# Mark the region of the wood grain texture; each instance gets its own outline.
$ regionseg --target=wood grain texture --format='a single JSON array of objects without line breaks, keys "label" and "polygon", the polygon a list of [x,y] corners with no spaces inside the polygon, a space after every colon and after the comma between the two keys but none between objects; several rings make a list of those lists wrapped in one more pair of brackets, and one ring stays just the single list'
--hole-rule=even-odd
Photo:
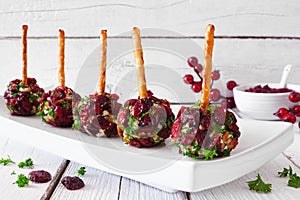
[{"label": "wood grain texture", "polygon": [[[280,178],[277,173],[278,171],[282,171],[284,167],[288,168],[289,164],[298,175],[300,172],[300,170],[296,167],[291,164],[283,155],[280,155],[273,160],[267,163],[262,167],[257,170],[242,177],[236,180],[221,186],[200,192],[196,193],[190,193],[190,200],[218,200],[249,199],[259,199],[263,200],[276,199],[298,199],[300,193],[297,189],[287,186],[288,178]],[[272,184],[272,192],[267,194],[262,193],[258,193],[254,191],[250,191],[247,185],[247,181],[256,179],[258,172],[264,181]],[[223,169],[226,170],[231,170],[229,169]]]},{"label": "wood grain texture", "polygon": [[[22,174],[28,177],[28,173],[33,170],[45,170],[51,173],[52,176],[54,176],[56,171],[63,159],[61,158],[37,149],[7,138],[3,136],[5,134],[1,132],[0,139],[0,158],[7,158],[8,154],[16,164],[10,164],[6,166],[0,165],[1,176],[0,181],[0,199],[8,198],[12,200],[23,199],[40,199],[43,195],[50,183],[38,184],[31,182],[30,181],[29,185],[23,188],[18,188],[17,184],[13,184],[17,179],[17,175]],[[22,169],[17,166],[19,162],[24,162],[28,158],[32,158],[34,165],[34,169]],[[12,171],[16,171],[16,175],[11,175]]]},{"label": "wood grain texture", "polygon": [[72,191],[68,190],[60,183],[55,190],[52,196],[51,195],[51,200],[59,200],[63,199],[65,200],[70,199],[74,200],[91,199],[100,199],[117,200],[118,198],[119,185],[120,181],[120,177],[115,175],[111,174],[82,165],[77,163],[71,162],[63,175],[63,176],[77,176],[77,171],[81,166],[86,167],[86,171],[85,175],[80,178],[85,182],[85,187],[79,190]]},{"label": "wood grain texture", "polygon": [[16,36],[20,35],[17,30],[24,23],[30,24],[32,36],[54,36],[59,28],[65,29],[69,35],[76,36],[98,36],[98,29],[108,29],[111,35],[116,35],[130,30],[134,25],[143,28],[150,27],[170,29],[185,35],[192,36],[198,36],[202,33],[202,29],[210,22],[219,28],[215,35],[232,36],[296,36],[300,37],[300,15],[298,11],[300,6],[297,0],[283,1],[275,1],[269,0],[261,1],[257,0],[251,1],[240,1],[230,0],[225,2],[221,2],[216,0],[163,0],[159,0],[142,2],[137,0],[122,1],[118,0],[95,1],[91,0],[87,1],[77,1],[67,0],[63,2],[58,0],[42,1],[37,0],[27,1],[12,0],[0,2],[0,36]]},{"label": "wood grain texture", "polygon": [[123,178],[122,181],[120,191],[120,200],[151,200],[155,199],[170,200],[183,200],[187,199],[187,195],[183,192],[169,193],[163,191],[144,184],[125,178]]}]

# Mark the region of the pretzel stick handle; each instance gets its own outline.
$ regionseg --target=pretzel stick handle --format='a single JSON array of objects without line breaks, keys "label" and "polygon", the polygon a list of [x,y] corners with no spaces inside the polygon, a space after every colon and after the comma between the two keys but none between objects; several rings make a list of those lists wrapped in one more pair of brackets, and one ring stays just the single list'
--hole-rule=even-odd
[{"label": "pretzel stick handle", "polygon": [[208,24],[206,28],[205,39],[204,58],[204,68],[202,76],[203,77],[202,88],[201,107],[203,108],[207,108],[209,104],[210,94],[211,79],[212,63],[212,55],[214,43],[214,32],[215,30],[214,25],[210,24]]},{"label": "pretzel stick handle", "polygon": [[98,89],[98,94],[103,95],[105,91],[106,77],[106,61],[107,43],[107,30],[102,30],[100,35],[101,45],[101,50],[100,67],[100,75]]},{"label": "pretzel stick handle", "polygon": [[64,66],[65,50],[65,34],[63,30],[59,29],[59,63],[58,78],[59,86],[65,87],[65,75]]},{"label": "pretzel stick handle", "polygon": [[135,27],[134,27],[132,31],[132,37],[134,50],[135,64],[136,62],[137,72],[138,86],[139,94],[140,98],[145,98],[148,96],[147,91],[146,83],[144,66],[143,53],[140,36],[140,32],[139,28]]},{"label": "pretzel stick handle", "polygon": [[22,71],[22,81],[24,85],[27,85],[27,35],[28,27],[27,25],[23,25],[22,27],[23,31],[22,38],[22,64],[23,62]]}]

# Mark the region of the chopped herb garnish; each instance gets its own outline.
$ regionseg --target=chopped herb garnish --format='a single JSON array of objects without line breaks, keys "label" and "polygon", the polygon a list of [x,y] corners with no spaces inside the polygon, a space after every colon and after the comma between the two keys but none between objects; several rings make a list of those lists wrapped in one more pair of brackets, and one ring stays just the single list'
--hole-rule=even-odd
[{"label": "chopped herb garnish", "polygon": [[203,156],[204,154],[204,158],[205,160],[209,160],[213,159],[213,158],[218,156],[217,151],[216,153],[216,149],[215,147],[210,150],[207,150],[203,148],[201,149]]},{"label": "chopped herb garnish", "polygon": [[28,167],[29,169],[33,169],[33,165],[34,165],[32,160],[33,159],[29,158],[27,159],[23,162],[20,162],[18,165],[19,169],[20,168]]},{"label": "chopped herb garnish", "polygon": [[11,173],[11,175],[15,175],[17,173],[13,170]]},{"label": "chopped herb garnish", "polygon": [[256,180],[250,181],[247,182],[250,190],[255,190],[256,192],[260,192],[267,193],[271,192],[272,188],[272,184],[266,183],[265,184],[261,177],[259,173]]},{"label": "chopped herb garnish", "polygon": [[62,101],[61,104],[62,107],[65,108],[68,106],[68,102],[64,101]]},{"label": "chopped herb garnish", "polygon": [[287,177],[289,175],[290,177],[293,173],[291,166],[289,166],[289,169],[285,168],[284,168],[282,172],[278,172],[278,175],[281,177]]},{"label": "chopped herb garnish", "polygon": [[17,181],[12,184],[17,184],[19,188],[20,187],[23,187],[29,184],[30,179],[23,174],[19,174],[21,175],[18,175],[18,177]]},{"label": "chopped herb garnish", "polygon": [[7,157],[9,158],[1,158],[0,160],[0,164],[3,164],[5,166],[9,164],[9,163],[14,164],[15,162],[11,160],[10,156]]},{"label": "chopped herb garnish", "polygon": [[85,167],[80,167],[77,171],[77,175],[79,176],[83,176],[86,172]]},{"label": "chopped herb garnish", "polygon": [[300,188],[300,177],[295,173],[291,175],[290,174],[290,178],[288,182],[288,186],[296,188]]}]

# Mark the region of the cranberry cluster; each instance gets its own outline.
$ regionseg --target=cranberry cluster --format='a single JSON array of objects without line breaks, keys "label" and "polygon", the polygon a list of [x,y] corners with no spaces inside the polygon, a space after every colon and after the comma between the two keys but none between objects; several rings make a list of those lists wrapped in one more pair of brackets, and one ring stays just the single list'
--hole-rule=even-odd
[{"label": "cranberry cluster", "polygon": [[[235,148],[238,143],[238,138],[240,137],[240,133],[239,128],[236,123],[237,121],[233,113],[226,110],[222,106],[218,105],[210,105],[209,109],[205,109],[193,107],[189,108],[187,107],[182,107],[179,112],[175,121],[172,127],[171,137],[174,141],[176,145],[180,148],[180,152],[185,155],[195,158],[199,158],[212,159],[215,157],[229,156],[231,150]],[[213,151],[212,157],[207,157],[204,152],[207,151]]]},{"label": "cranberry cluster", "polygon": [[79,98],[80,100],[80,96],[77,94],[71,89],[67,87],[63,87],[59,86],[60,87],[57,87],[53,90],[46,93],[42,96],[41,101],[40,107],[38,115],[42,117],[42,120],[49,124],[50,124],[57,127],[71,127],[73,123],[72,104],[73,100],[75,103]]},{"label": "cranberry cluster", "polygon": [[154,97],[152,92],[148,90],[148,97],[140,99],[141,98],[127,100],[124,104],[123,108],[121,108],[117,118],[118,124],[120,128],[120,135],[125,143],[139,148],[142,147],[151,147],[156,145],[160,143],[165,139],[169,137],[171,132],[171,127],[174,120],[174,115],[167,100],[157,99],[159,98]]},{"label": "cranberry cluster", "polygon": [[31,115],[35,114],[38,110],[39,102],[41,97],[44,93],[44,89],[39,87],[35,78],[28,78],[27,81],[27,85],[23,84],[22,80],[18,79],[12,80],[7,87],[7,89],[4,94],[5,102],[6,100],[6,105],[12,115],[20,115],[22,116]]},{"label": "cranberry cluster", "polygon": [[117,102],[119,98],[119,96],[115,94],[110,94],[106,93],[102,95],[96,93],[80,100],[76,102],[73,109],[74,121],[73,128],[81,131],[81,132],[89,134],[98,137],[104,136],[109,137],[116,136],[118,135],[116,121],[117,115],[121,106],[121,104]]},{"label": "cranberry cluster", "polygon": [[[277,112],[274,113],[274,115],[275,115],[281,119],[281,120],[292,123],[292,124],[296,123],[297,119],[297,117],[300,117],[300,105],[294,105],[293,107],[288,109],[286,108],[279,108]],[[289,101],[296,103],[300,102],[300,93],[299,93],[295,91],[291,91],[289,96],[288,97]],[[300,122],[298,122],[298,126],[300,129]]]},{"label": "cranberry cluster", "polygon": [[269,87],[269,85],[267,84],[263,86],[259,85],[246,89],[245,90],[246,92],[261,93],[283,93],[289,92],[293,91],[287,88],[273,88]]},{"label": "cranberry cluster", "polygon": [[[184,82],[187,84],[191,85],[191,89],[196,93],[202,91],[202,85],[203,79],[201,75],[202,69],[203,71],[203,66],[199,63],[197,58],[193,56],[187,59],[187,64],[188,62],[189,67],[193,68],[194,72],[195,72],[199,79],[199,81],[195,81],[195,80],[192,74],[186,74],[183,78]],[[212,88],[210,93],[210,100],[213,102],[218,102],[220,99],[222,104],[227,106],[229,108],[234,108],[235,106],[234,100],[232,96],[230,97],[226,97],[222,96],[220,90],[216,88]],[[220,71],[218,70],[214,70],[211,74],[212,85],[210,86],[212,87],[214,82],[220,79]],[[227,83],[227,87],[230,91],[231,90],[237,85],[235,81],[230,81]]]}]

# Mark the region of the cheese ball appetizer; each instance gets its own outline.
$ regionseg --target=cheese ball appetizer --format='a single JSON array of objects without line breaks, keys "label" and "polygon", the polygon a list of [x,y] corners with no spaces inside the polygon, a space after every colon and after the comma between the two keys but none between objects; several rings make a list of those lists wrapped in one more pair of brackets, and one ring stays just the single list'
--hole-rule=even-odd
[{"label": "cheese ball appetizer", "polygon": [[41,116],[43,121],[51,125],[58,127],[71,127],[73,123],[73,114],[72,109],[73,103],[79,100],[80,96],[74,92],[70,87],[65,86],[64,60],[65,39],[65,35],[63,30],[59,30],[59,65],[58,76],[59,86],[52,90],[44,94],[41,99],[39,111],[38,115]]},{"label": "cheese ball appetizer", "polygon": [[182,107],[179,112],[175,121],[172,127],[172,133],[171,137],[174,142],[179,148],[179,152],[186,156],[188,156],[197,159],[205,159],[207,160],[217,158],[215,157],[229,156],[231,151],[237,146],[240,133],[236,118],[233,113],[229,111],[223,106],[214,104],[210,104],[211,71],[212,67],[212,53],[214,41],[214,26],[210,24],[207,27],[205,37],[205,47],[204,52],[205,58],[205,67],[203,72],[202,95],[201,100],[191,107]]},{"label": "cheese ball appetizer", "polygon": [[4,94],[4,98],[6,103],[7,108],[10,110],[11,115],[18,115],[23,116],[34,115],[38,110],[39,103],[40,99],[44,92],[44,89],[39,87],[35,78],[31,78],[27,77],[27,32],[28,28],[27,24],[22,26],[23,31],[22,40],[22,59],[23,63],[22,72],[22,80],[17,79],[10,81]]},{"label": "cheese ball appetizer", "polygon": [[174,120],[174,115],[171,109],[168,101],[154,97],[152,92],[147,91],[144,68],[143,53],[141,44],[140,33],[139,29],[136,27],[134,27],[132,33],[135,60],[137,68],[137,74],[139,95],[138,99],[131,99],[125,102],[118,115],[118,120],[119,132],[122,137],[123,143],[140,148],[141,147],[151,147],[159,144],[169,137],[171,132],[171,127]]},{"label": "cheese ball appetizer", "polygon": [[118,124],[120,129],[120,134],[122,137],[124,143],[133,146],[140,148],[141,147],[151,147],[159,144],[169,137],[171,132],[171,128],[174,121],[174,115],[171,109],[168,101],[163,99],[159,99],[153,96],[152,92],[148,91],[148,96],[145,98],[131,99],[126,101],[124,105],[120,110],[118,117]]},{"label": "cheese ball appetizer", "polygon": [[121,106],[118,102],[119,96],[115,94],[110,94],[105,92],[106,76],[106,62],[107,40],[107,30],[102,30],[100,35],[101,43],[101,51],[100,74],[98,87],[98,91],[96,93],[83,98],[75,103],[73,110],[74,120],[73,128],[78,130],[89,135],[99,137],[114,137],[118,136],[117,125],[116,123],[117,115]]}]

